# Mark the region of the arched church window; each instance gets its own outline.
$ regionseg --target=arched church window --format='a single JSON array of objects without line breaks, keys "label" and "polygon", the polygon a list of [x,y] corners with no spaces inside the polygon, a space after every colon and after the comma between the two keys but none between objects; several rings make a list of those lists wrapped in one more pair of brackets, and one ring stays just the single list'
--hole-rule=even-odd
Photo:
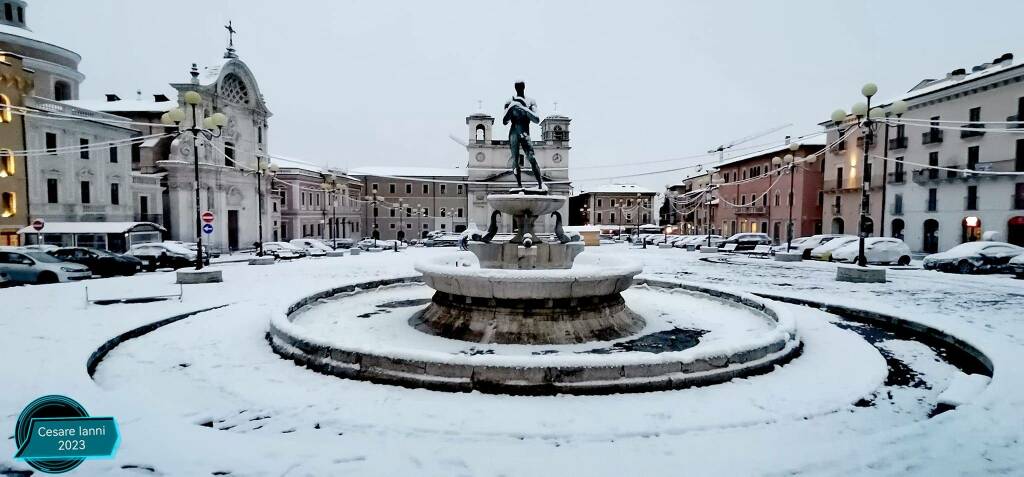
[{"label": "arched church window", "polygon": [[221,88],[221,96],[231,102],[242,104],[249,104],[249,93],[248,88],[239,76],[232,74],[227,74],[224,79]]},{"label": "arched church window", "polygon": [[486,130],[484,125],[481,124],[476,126],[475,131],[475,140],[478,141],[484,141],[485,139],[485,132]]},{"label": "arched church window", "polygon": [[64,101],[72,99],[71,96],[71,88],[70,84],[65,81],[58,80],[54,84],[54,99],[58,101]]},{"label": "arched church window", "polygon": [[234,143],[230,142],[225,142],[224,146],[225,166],[231,167],[235,167],[235,147]]}]

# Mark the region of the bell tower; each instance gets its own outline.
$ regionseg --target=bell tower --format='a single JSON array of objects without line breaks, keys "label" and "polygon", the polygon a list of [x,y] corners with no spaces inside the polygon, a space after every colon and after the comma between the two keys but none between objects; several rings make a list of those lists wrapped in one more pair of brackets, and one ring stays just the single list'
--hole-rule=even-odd
[{"label": "bell tower", "polygon": [[489,143],[492,138],[492,133],[494,121],[494,117],[481,113],[476,113],[467,117],[466,121],[468,128],[468,143],[480,145]]}]

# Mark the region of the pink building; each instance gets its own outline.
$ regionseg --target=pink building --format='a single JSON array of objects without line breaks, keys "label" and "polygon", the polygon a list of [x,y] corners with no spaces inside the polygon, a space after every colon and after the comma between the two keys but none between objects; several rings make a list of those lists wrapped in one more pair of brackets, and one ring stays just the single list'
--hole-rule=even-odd
[{"label": "pink building", "polygon": [[782,158],[791,153],[797,158],[809,157],[822,149],[825,144],[818,143],[802,143],[795,152],[791,152],[788,145],[784,145],[727,160],[717,166],[718,172],[714,177],[713,184],[718,187],[714,194],[712,217],[717,230],[724,236],[742,232],[759,232],[769,234],[777,244],[787,241],[786,231],[790,215],[789,198],[791,183],[794,196],[792,215],[794,226],[794,238],[822,233],[822,158],[812,162],[798,162],[792,179],[785,171],[784,166],[774,163],[773,158]]}]

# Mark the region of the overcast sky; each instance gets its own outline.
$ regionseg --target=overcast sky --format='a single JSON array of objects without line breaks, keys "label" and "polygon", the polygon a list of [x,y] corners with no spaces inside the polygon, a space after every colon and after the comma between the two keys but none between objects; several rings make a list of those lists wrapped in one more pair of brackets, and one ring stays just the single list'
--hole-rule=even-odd
[{"label": "overcast sky", "polygon": [[[813,131],[837,106],[849,110],[865,81],[877,82],[881,99],[905,91],[922,79],[988,61],[1007,51],[1017,53],[1024,1],[738,1],[474,2],[391,2],[223,0],[30,0],[26,19],[35,32],[82,55],[82,99],[97,99],[111,91],[132,99],[136,90],[169,92],[168,82],[185,81],[191,62],[209,63],[224,53],[227,20],[235,22],[237,52],[253,71],[272,112],[269,141],[271,153],[339,167],[379,165],[466,166],[466,151],[447,136],[466,137],[465,116],[476,111],[479,99],[485,112],[498,117],[516,79],[526,79],[528,95],[536,99],[543,115],[551,113],[557,100],[559,113],[572,117],[572,176],[578,189],[595,183],[586,179],[668,169],[694,163],[694,159],[638,165],[705,152],[714,146],[786,123],[795,125],[747,144],[758,144]],[[658,190],[682,176],[680,172],[599,182],[635,182]]]}]

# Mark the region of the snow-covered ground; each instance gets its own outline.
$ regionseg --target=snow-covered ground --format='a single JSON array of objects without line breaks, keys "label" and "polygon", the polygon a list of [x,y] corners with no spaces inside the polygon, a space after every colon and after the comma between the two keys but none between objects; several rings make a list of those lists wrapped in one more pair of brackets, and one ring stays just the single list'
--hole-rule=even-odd
[{"label": "snow-covered ground", "polygon": [[[704,388],[627,395],[522,397],[434,392],[345,380],[312,372],[274,355],[264,337],[271,314],[315,291],[369,279],[412,275],[414,261],[451,250],[417,249],[259,266],[223,264],[225,284],[186,286],[183,299],[134,304],[86,305],[84,287],[94,299],[177,293],[173,274],[158,273],[77,283],[2,289],[0,324],[0,428],[11,430],[0,453],[0,471],[30,469],[14,460],[14,423],[24,404],[44,394],[65,394],[81,402],[91,414],[116,416],[123,436],[116,459],[87,461],[75,471],[84,474],[209,475],[217,471],[238,475],[627,475],[678,473],[701,475],[1024,474],[1024,373],[1017,364],[1024,358],[1024,282],[1005,276],[956,276],[918,270],[890,270],[887,284],[857,285],[834,282],[835,266],[827,263],[778,263],[761,259],[731,258],[725,263],[702,262],[700,254],[674,249],[632,249],[625,245],[603,245],[585,253],[611,253],[643,261],[647,277],[703,283],[731,289],[801,297],[879,311],[928,324],[970,342],[992,359],[996,371],[989,385],[967,377],[919,343],[882,335],[870,344],[853,326],[821,311],[791,305],[805,346],[803,355],[771,373]],[[222,305],[117,346],[99,366],[93,380],[85,370],[88,356],[108,339],[133,328],[174,315]],[[904,363],[913,373],[893,381],[886,361]],[[964,405],[928,418],[939,401]]]}]

